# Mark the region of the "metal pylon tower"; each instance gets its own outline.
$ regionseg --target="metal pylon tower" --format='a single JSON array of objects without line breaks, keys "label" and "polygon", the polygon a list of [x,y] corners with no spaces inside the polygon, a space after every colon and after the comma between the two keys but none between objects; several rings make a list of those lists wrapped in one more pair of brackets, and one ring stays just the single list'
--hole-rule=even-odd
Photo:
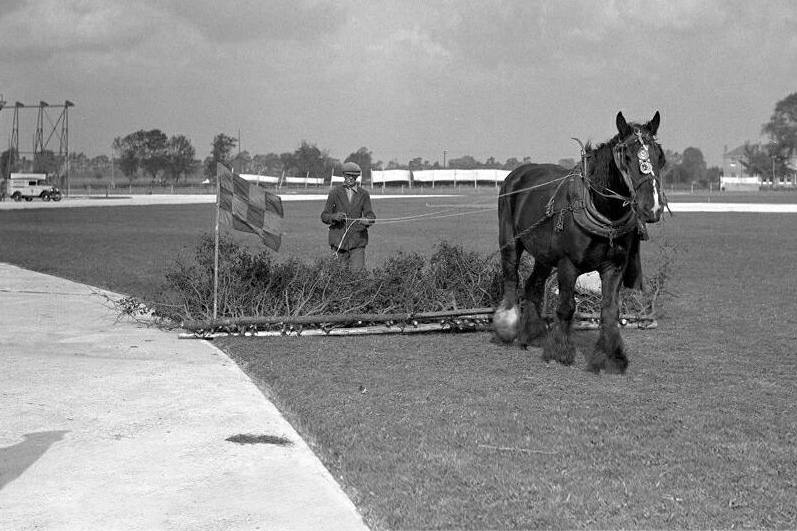
[{"label": "metal pylon tower", "polygon": [[[61,187],[65,189],[68,196],[69,182],[69,161],[68,138],[69,134],[68,119],[68,110],[75,105],[71,101],[67,100],[62,104],[51,105],[41,100],[38,105],[27,105],[18,101],[14,105],[13,121],[9,149],[9,172],[18,161],[20,154],[33,154],[34,160],[48,149],[49,143],[58,130],[59,141],[58,156],[62,158],[62,164],[58,171]],[[19,151],[19,117],[20,109],[38,109],[36,128],[34,136],[33,151]],[[57,118],[54,122],[48,113],[48,109],[61,109]],[[1,102],[0,109],[1,110],[6,102]],[[49,132],[45,136],[45,131]]]}]

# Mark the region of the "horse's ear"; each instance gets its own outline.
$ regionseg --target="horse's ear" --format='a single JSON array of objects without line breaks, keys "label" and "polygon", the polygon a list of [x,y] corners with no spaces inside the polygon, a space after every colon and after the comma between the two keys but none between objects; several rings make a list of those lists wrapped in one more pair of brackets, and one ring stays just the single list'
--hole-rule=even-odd
[{"label": "horse's ear", "polygon": [[651,134],[655,136],[657,132],[660,122],[660,114],[657,110],[655,114],[650,122],[648,122],[647,126]]},{"label": "horse's ear", "polygon": [[627,123],[622,113],[623,112],[618,112],[616,119],[616,125],[621,138],[624,138],[628,136],[633,132],[631,128]]}]

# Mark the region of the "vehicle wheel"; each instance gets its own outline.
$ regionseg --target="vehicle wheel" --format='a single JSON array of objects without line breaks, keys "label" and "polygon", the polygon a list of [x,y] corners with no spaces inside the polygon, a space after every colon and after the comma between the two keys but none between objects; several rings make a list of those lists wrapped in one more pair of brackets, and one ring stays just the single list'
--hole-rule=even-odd
[{"label": "vehicle wheel", "polygon": [[62,197],[60,192],[57,192],[51,195],[52,200],[56,202],[60,201]]},{"label": "vehicle wheel", "polygon": [[49,202],[51,198],[49,193],[44,192],[41,194],[41,198],[46,202]]},{"label": "vehicle wheel", "polygon": [[22,196],[18,193],[20,192],[15,192],[12,196],[12,198],[13,200],[18,202],[22,200]]},{"label": "vehicle wheel", "polygon": [[25,200],[28,202],[31,202],[33,199],[33,197],[29,196],[25,196]]}]

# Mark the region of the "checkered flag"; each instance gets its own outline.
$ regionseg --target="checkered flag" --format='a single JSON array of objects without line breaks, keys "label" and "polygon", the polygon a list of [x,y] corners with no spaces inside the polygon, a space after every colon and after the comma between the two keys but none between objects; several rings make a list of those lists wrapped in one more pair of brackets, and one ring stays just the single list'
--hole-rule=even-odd
[{"label": "checkered flag", "polygon": [[280,197],[253,183],[247,181],[238,175],[234,174],[223,164],[217,162],[217,177],[219,184],[219,191],[218,204],[220,219],[233,229],[257,234],[262,240],[265,245],[275,251],[279,250],[281,243],[281,230],[283,215],[283,209]]}]

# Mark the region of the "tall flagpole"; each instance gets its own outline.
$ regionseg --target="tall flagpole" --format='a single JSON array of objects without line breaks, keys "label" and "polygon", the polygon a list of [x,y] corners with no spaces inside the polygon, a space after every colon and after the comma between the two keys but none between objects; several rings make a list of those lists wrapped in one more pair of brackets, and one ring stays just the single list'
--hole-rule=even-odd
[{"label": "tall flagpole", "polygon": [[220,178],[218,170],[218,162],[216,175],[217,181],[216,220],[215,221],[215,235],[214,258],[214,275],[213,298],[213,319],[217,319],[218,295],[218,279],[219,257],[219,233],[220,211],[220,192],[221,188],[220,183]]}]

